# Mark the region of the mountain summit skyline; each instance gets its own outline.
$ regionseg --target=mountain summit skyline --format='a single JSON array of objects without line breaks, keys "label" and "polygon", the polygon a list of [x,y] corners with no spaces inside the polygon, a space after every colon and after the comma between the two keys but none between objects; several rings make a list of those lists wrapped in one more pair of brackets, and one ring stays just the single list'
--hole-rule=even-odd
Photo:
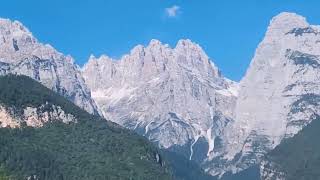
[{"label": "mountain summit skyline", "polygon": [[[65,54],[71,54],[79,65],[85,64],[91,54],[98,56],[106,54],[115,59],[119,59],[138,44],[147,45],[151,39],[157,39],[173,48],[179,39],[189,39],[201,45],[205,51],[214,61],[226,78],[239,82],[244,75],[254,54],[255,49],[264,36],[265,30],[271,18],[282,12],[294,12],[305,15],[311,24],[320,24],[320,14],[318,10],[319,2],[313,0],[306,3],[297,0],[269,1],[260,1],[248,0],[243,2],[230,0],[222,1],[215,1],[205,0],[200,3],[196,1],[190,1],[186,2],[178,0],[171,1],[167,0],[161,1],[155,1],[141,0],[133,2],[124,0],[110,0],[106,1],[100,0],[75,2],[59,0],[47,2],[38,0],[22,1],[4,1],[0,9],[0,17],[21,21],[26,25],[41,42],[51,44],[57,49]],[[178,9],[175,17],[168,17],[168,10],[174,10]],[[37,13],[29,9],[37,8]]]},{"label": "mountain summit skyline", "polygon": [[[84,179],[91,173],[90,177],[109,177],[108,172],[98,168],[109,165],[105,161],[99,161],[112,157],[116,167],[113,172],[112,177],[131,179],[154,176],[157,172],[169,179],[192,180],[199,176],[203,180],[211,179],[230,180],[248,179],[257,180],[290,180],[294,177],[310,177],[316,180],[318,175],[306,171],[317,171],[309,165],[310,160],[317,168],[318,154],[311,139],[306,147],[298,147],[309,155],[287,149],[291,146],[299,146],[303,139],[316,133],[320,111],[320,26],[312,23],[303,16],[292,12],[281,12],[270,19],[269,24],[265,27],[264,36],[256,48],[245,74],[240,81],[234,81],[226,77],[216,62],[199,43],[187,38],[181,38],[171,45],[152,38],[147,44],[139,43],[119,58],[114,58],[106,53],[98,57],[92,54],[82,67],[69,55],[65,55],[49,44],[43,43],[20,21],[0,18],[0,72],[2,89],[0,103],[0,127],[6,138],[0,138],[0,143],[10,147],[22,144],[19,132],[35,133],[30,142],[23,145],[14,156],[7,156],[10,148],[0,149],[0,179],[2,171],[14,176],[34,179],[45,178],[72,179],[79,176]],[[93,163],[83,175],[62,170],[67,168],[80,170],[85,167],[80,164],[70,164],[64,168],[54,161],[55,156],[60,157],[63,162],[74,157]],[[182,6],[174,5],[163,9],[165,21],[182,21],[185,11]],[[136,153],[130,151],[126,142],[130,138],[118,139],[126,133],[131,133],[145,143],[138,145],[139,140],[134,143]],[[39,160],[36,154],[51,157],[49,162],[42,161],[38,163],[41,172],[32,168],[28,170],[24,166]],[[298,154],[294,170],[286,167],[294,157],[280,159],[287,155],[286,151]],[[84,155],[77,149],[72,156],[66,156],[75,147],[82,147],[89,156]],[[22,148],[30,148],[36,144],[43,146],[37,151],[33,150],[24,152]],[[107,153],[104,157],[91,156],[91,150]],[[64,148],[51,143],[47,138],[55,138],[55,144],[63,143]],[[139,168],[151,164],[150,171]],[[55,170],[53,165],[60,168],[58,174],[54,174]],[[96,165],[100,174],[93,174]],[[20,161],[25,163],[18,167],[14,166]],[[85,141],[81,141],[81,136],[87,137]],[[116,155],[124,152],[122,158]],[[109,130],[116,133],[105,134]],[[52,167],[46,169],[46,163]],[[13,132],[13,139],[8,139]],[[39,144],[36,139],[42,139]],[[105,146],[106,141],[111,144]],[[120,170],[122,175],[116,173]]]},{"label": "mountain summit skyline", "polygon": [[318,105],[308,98],[317,99],[320,93],[317,85],[319,81],[318,73],[319,55],[319,26],[309,24],[304,17],[295,13],[284,12],[272,18],[266,32],[265,37],[258,47],[245,77],[238,83],[225,78],[216,66],[199,45],[189,40],[179,40],[177,45],[173,48],[156,40],[151,40],[148,46],[138,45],[119,60],[115,60],[103,54],[99,59],[92,56],[82,70],[85,81],[91,90],[92,96],[100,109],[106,117],[145,136],[160,147],[180,154],[197,163],[213,175],[222,175],[229,171],[238,172],[248,168],[259,162],[264,155],[279,145],[282,140],[292,137],[313,120],[319,112]]}]

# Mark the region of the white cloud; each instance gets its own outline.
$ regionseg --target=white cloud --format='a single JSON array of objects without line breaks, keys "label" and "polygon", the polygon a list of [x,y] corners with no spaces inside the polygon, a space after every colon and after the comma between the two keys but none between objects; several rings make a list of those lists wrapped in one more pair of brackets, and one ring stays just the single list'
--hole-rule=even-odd
[{"label": "white cloud", "polygon": [[172,5],[174,6],[165,9],[166,15],[169,17],[176,17],[180,12],[180,7],[176,5]]}]

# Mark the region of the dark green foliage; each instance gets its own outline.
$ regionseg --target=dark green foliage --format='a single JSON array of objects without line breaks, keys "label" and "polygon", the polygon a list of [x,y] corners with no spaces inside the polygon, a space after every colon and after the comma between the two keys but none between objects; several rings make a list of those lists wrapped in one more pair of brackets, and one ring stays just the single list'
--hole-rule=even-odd
[{"label": "dark green foliage", "polygon": [[287,180],[316,180],[320,179],[320,144],[318,140],[320,136],[320,120],[319,116],[314,120],[300,132],[292,138],[286,139],[277,147],[273,151],[267,155],[266,159],[270,161],[275,163],[278,167],[279,171],[284,172]]},{"label": "dark green foliage", "polygon": [[41,85],[28,77],[20,76],[8,76],[6,77],[0,77],[0,103],[5,105],[18,111],[27,106],[38,107],[46,103],[61,106],[64,111],[77,117],[78,123],[65,124],[60,122],[47,123],[43,127],[39,128],[26,127],[13,129],[5,128],[0,128],[0,165],[6,169],[5,174],[1,174],[0,168],[0,176],[6,176],[6,173],[12,174],[18,179],[24,179],[33,175],[42,180],[89,180],[94,179],[127,180],[161,180],[172,179],[167,166],[156,161],[156,155],[159,151],[144,138],[115,124],[100,118],[92,116],[76,106],[72,103]]},{"label": "dark green foliage", "polygon": [[175,180],[260,180],[260,173],[259,166],[255,165],[235,174],[228,172],[221,177],[217,177],[209,176],[211,175],[205,173],[203,169],[200,168],[199,164],[193,161],[191,161],[187,158],[174,152],[170,151],[164,151],[164,155],[166,156],[169,161],[169,165],[172,167],[174,176],[175,175]]},{"label": "dark green foliage", "polygon": [[242,171],[235,174],[228,172],[221,177],[215,176],[215,177],[208,174],[199,166],[199,164],[183,156],[172,151],[163,150],[163,152],[164,156],[168,159],[170,167],[172,167],[174,176],[176,180],[260,180],[260,170],[258,165],[254,165]]},{"label": "dark green foliage", "polygon": [[67,113],[75,115],[76,117],[80,117],[85,120],[90,119],[98,118],[99,117],[94,117],[89,114],[61,96],[45,87],[39,83],[33,80],[26,76],[20,76],[11,75],[5,76],[0,77],[0,102],[8,107],[14,107],[17,113],[21,110],[28,106],[34,107],[38,107],[42,105],[47,104],[43,111],[47,111],[50,110],[51,104],[58,105]]},{"label": "dark green foliage", "polygon": [[15,179],[11,176],[7,174],[9,174],[5,169],[4,167],[0,166],[0,180],[12,180]]}]

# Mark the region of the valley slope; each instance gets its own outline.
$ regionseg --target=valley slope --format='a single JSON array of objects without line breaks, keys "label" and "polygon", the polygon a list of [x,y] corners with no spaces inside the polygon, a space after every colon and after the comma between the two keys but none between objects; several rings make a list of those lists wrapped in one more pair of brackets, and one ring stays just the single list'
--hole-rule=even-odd
[{"label": "valley slope", "polygon": [[[160,180],[167,179],[172,179],[171,171],[161,153],[144,138],[113,123],[99,117],[91,115],[77,106],[28,77],[11,75],[0,77],[0,103],[2,111],[1,115],[6,112],[6,116],[0,118],[1,125],[6,127],[0,128],[0,176],[7,177],[11,179],[28,179],[55,180],[59,179],[78,180],[82,179],[86,180],[93,179],[121,179],[126,180],[139,179],[156,179]],[[9,119],[12,123],[7,123]]]},{"label": "valley slope", "polygon": [[319,171],[320,165],[319,158],[320,160],[320,147],[316,137],[319,137],[320,120],[319,115],[317,118],[301,131],[296,135],[292,138],[286,139],[282,143],[269,153],[267,155],[263,160],[261,168],[261,180],[271,180],[275,179],[280,180],[312,180],[319,179],[320,175]]}]

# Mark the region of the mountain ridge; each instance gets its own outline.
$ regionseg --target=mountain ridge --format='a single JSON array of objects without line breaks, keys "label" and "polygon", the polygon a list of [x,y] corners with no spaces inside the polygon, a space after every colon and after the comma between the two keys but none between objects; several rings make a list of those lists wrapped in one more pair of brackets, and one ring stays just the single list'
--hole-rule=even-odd
[{"label": "mountain ridge", "polygon": [[40,82],[49,88],[64,96],[89,112],[95,114],[99,114],[98,110],[94,102],[90,97],[90,93],[81,76],[79,68],[74,62],[73,58],[70,56],[65,56],[56,50],[51,45],[39,43],[29,30],[18,21],[12,21],[8,19],[0,19],[0,75],[13,74],[19,74],[26,75]]},{"label": "mountain ridge", "polygon": [[[5,176],[10,175],[10,179],[42,179],[46,180],[53,179],[131,179],[172,179],[171,171],[167,165],[167,162],[158,149],[153,146],[144,138],[116,124],[96,116],[90,114],[58,94],[45,87],[38,82],[26,76],[20,76],[10,75],[0,77],[0,104],[4,109],[11,110],[10,117],[20,125],[17,127],[8,127],[0,128],[0,142],[1,146],[0,153],[0,163],[1,171],[4,170]],[[41,114],[46,113],[55,112],[55,107],[60,107],[59,116],[49,116],[49,120],[39,126],[35,126],[28,124],[29,118],[20,113],[29,107],[36,108],[39,115],[31,119],[41,118]],[[73,116],[73,121],[64,121],[65,116],[61,113]],[[41,108],[44,104],[46,108]]]},{"label": "mountain ridge", "polygon": [[[226,171],[237,172],[259,162],[262,157],[280,143],[281,139],[291,137],[312,120],[312,111],[319,113],[315,105],[303,110],[302,103],[313,105],[311,101],[300,100],[307,96],[317,97],[319,93],[316,85],[319,80],[317,70],[319,62],[319,38],[317,38],[319,26],[310,25],[304,17],[294,13],[283,12],[276,16],[271,20],[266,32],[264,40],[260,43],[252,60],[246,74],[240,83],[239,97],[237,91],[231,93],[222,88],[222,90],[217,89],[215,94],[230,95],[234,97],[235,107],[231,108],[229,116],[233,120],[217,120],[221,123],[231,121],[228,125],[216,128],[215,137],[218,141],[208,138],[206,141],[206,136],[212,136],[208,128],[204,134],[200,127],[194,128],[201,133],[193,135],[194,140],[189,143],[183,143],[191,150],[177,150],[189,155],[189,159],[193,158],[194,144],[202,148],[194,154],[202,154],[201,149],[208,149],[207,154],[195,160],[213,175],[222,174]],[[180,40],[175,47],[171,48],[173,52],[169,52],[170,47],[157,40],[151,40],[148,46],[138,45],[127,55],[116,61],[104,55],[100,58],[90,59],[82,70],[87,81],[92,80],[89,74],[98,69],[101,74],[123,73],[117,71],[115,67],[119,66],[132,56],[131,61],[126,61],[127,65],[134,61],[145,63],[148,59],[146,53],[150,53],[150,62],[154,63],[176,61],[181,63],[180,67],[185,68],[186,72],[166,67],[176,73],[187,73],[191,72],[199,79],[206,75],[198,72],[198,68],[207,73],[205,66],[197,66],[199,62],[206,62],[207,58],[211,62],[208,57],[197,44],[193,44],[190,40]],[[108,93],[117,92],[104,100],[112,102],[106,106],[113,108],[111,104],[116,103],[127,96],[119,96],[118,92],[122,92],[133,85],[131,84],[125,86],[121,84],[111,85],[125,88],[116,90],[106,88]],[[100,81],[105,78],[97,78],[97,85],[88,85],[92,90],[94,97],[104,99],[105,95],[100,84],[112,84],[112,76],[107,82]],[[153,68],[146,78],[156,76],[161,66],[154,67],[151,63],[149,69]],[[220,71],[212,64],[214,71],[211,78],[222,77]],[[135,87],[127,92],[129,99],[135,97],[134,91],[140,87]],[[123,125],[135,129],[141,125],[140,123]],[[218,79],[211,88],[224,85]],[[110,63],[113,69],[99,69],[99,66],[108,66]],[[211,167],[210,163],[220,166],[220,162],[227,165],[222,167]],[[117,82],[135,82],[129,78]],[[174,82],[183,82],[183,78],[179,77]],[[137,129],[145,135],[149,131]],[[153,50],[158,50],[158,54],[153,57]],[[135,69],[133,75],[142,73]],[[277,119],[281,119],[281,123],[276,126]],[[145,86],[140,89],[157,88]],[[182,119],[175,112],[176,119]],[[132,70],[133,65],[129,65],[129,70],[124,72]],[[162,137],[155,137],[157,142]],[[229,81],[228,87],[234,82]],[[171,145],[162,147],[168,149]],[[143,78],[139,81],[148,81]],[[214,149],[221,146],[223,149]],[[221,141],[222,144],[214,144]],[[194,57],[188,53],[195,54]],[[91,66],[90,62],[96,65]],[[252,113],[252,117],[247,117]],[[92,69],[88,70],[89,65]]]},{"label": "mountain ridge", "polygon": [[89,88],[91,89],[92,95],[104,115],[110,119],[116,119],[116,122],[145,136],[162,148],[180,153],[186,158],[202,163],[209,155],[213,153],[214,145],[214,140],[218,135],[222,133],[224,126],[232,120],[232,101],[235,101],[237,89],[236,83],[223,77],[219,70],[205,53],[200,46],[188,40],[180,40],[174,49],[164,44],[157,40],[152,40],[146,47],[139,45],[133,48],[128,55],[124,55],[121,60],[112,60],[105,55],[99,59],[92,57],[82,69],[83,76]]},{"label": "mountain ridge", "polygon": [[[95,114],[99,113],[109,119],[146,137],[161,148],[177,153],[185,158],[195,162],[212,175],[222,175],[229,171],[236,173],[259,163],[264,155],[280,144],[282,140],[293,136],[312,121],[316,115],[320,115],[319,105],[315,100],[320,98],[319,78],[320,56],[320,26],[310,25],[305,18],[297,14],[285,12],[274,17],[270,22],[264,38],[257,48],[246,74],[239,83],[229,80],[222,75],[220,71],[199,45],[188,39],[178,41],[174,48],[155,39],[145,46],[137,45],[127,54],[116,60],[104,55],[97,58],[92,55],[84,66],[80,70],[74,63],[72,59],[56,52],[53,48],[36,44],[29,31],[25,30],[27,34],[19,33],[24,27],[16,22],[19,31],[9,34],[12,41],[0,41],[0,74],[16,73],[28,75],[63,95],[82,107]],[[59,77],[64,77],[64,73],[60,74],[53,70],[53,76],[48,77],[47,68],[53,66],[58,62],[66,62],[61,71],[73,69],[66,77],[77,77],[61,86],[55,83],[55,74]],[[19,64],[12,64],[10,58],[19,60]],[[37,47],[30,50],[28,43]],[[81,87],[82,91],[78,92],[76,87]],[[24,53],[18,53],[27,51],[27,59]],[[30,66],[35,70],[29,72]],[[56,85],[65,89],[60,90]],[[70,98],[75,94],[77,98]],[[11,37],[21,37],[16,39]]]}]

